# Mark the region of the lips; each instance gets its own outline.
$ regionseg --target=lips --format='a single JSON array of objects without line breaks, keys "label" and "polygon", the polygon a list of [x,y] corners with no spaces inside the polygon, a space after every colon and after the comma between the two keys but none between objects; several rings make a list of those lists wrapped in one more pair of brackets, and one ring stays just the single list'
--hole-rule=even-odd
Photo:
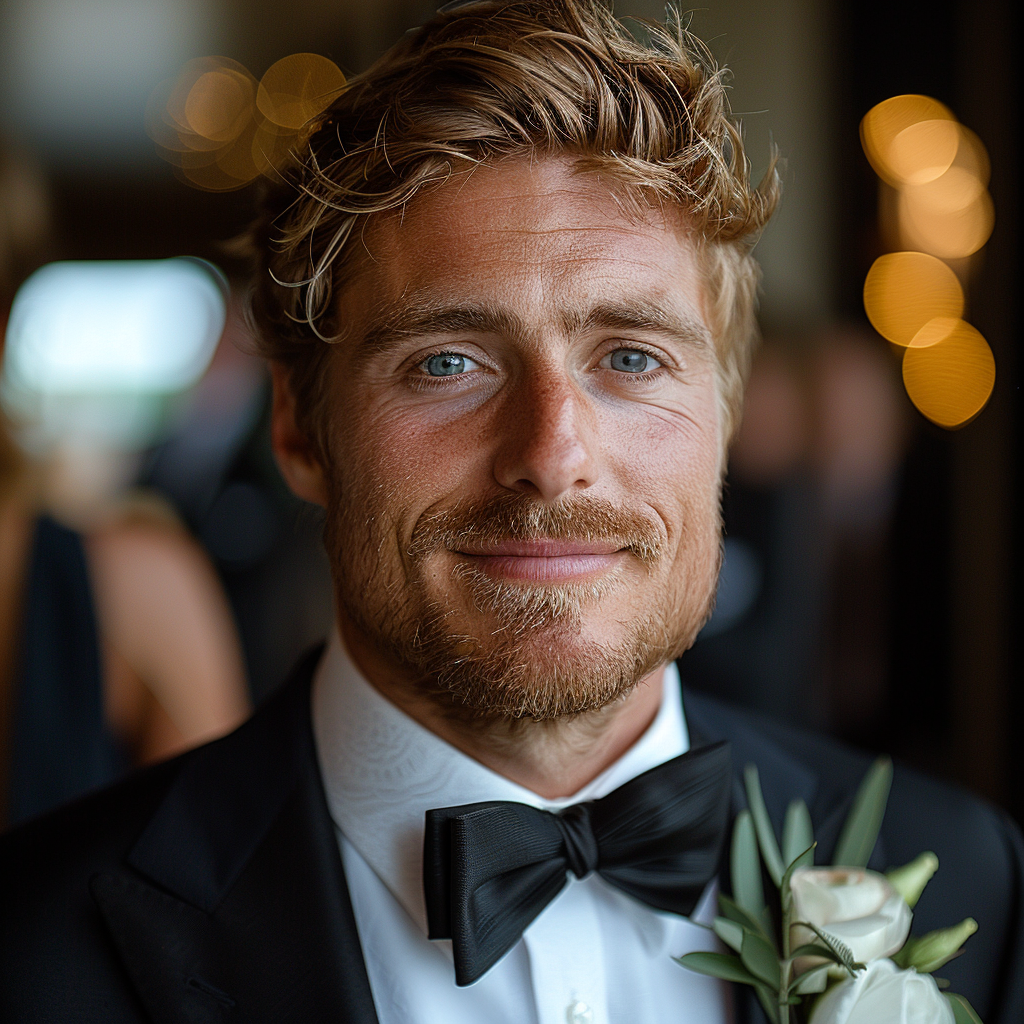
[{"label": "lips", "polygon": [[565,582],[585,579],[605,572],[614,567],[624,553],[614,542],[555,540],[510,540],[490,543],[455,553],[469,560],[474,567],[492,577],[535,582]]},{"label": "lips", "polygon": [[547,539],[519,540],[490,541],[483,544],[467,544],[457,553],[479,557],[563,558],[571,556],[610,555],[621,550],[621,546],[612,541],[599,541]]}]

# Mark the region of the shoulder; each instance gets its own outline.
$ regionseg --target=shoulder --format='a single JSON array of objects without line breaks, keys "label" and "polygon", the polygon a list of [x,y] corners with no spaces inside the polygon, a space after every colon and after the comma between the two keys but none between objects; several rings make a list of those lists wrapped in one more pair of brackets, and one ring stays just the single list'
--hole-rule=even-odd
[{"label": "shoulder", "polygon": [[90,531],[84,541],[100,603],[107,606],[108,615],[138,620],[154,608],[179,608],[178,602],[183,595],[191,598],[204,597],[208,590],[216,590],[215,575],[205,555],[184,529],[171,522],[155,519],[114,520]]},{"label": "shoulder", "polygon": [[229,735],[171,760],[133,773],[124,780],[20,826],[0,838],[0,1021],[77,1020],[118,1024],[149,1019],[129,981],[96,885],[110,876],[145,884],[148,875],[139,860],[140,849],[169,879],[178,874],[216,877],[220,867],[218,841],[248,827],[250,822],[277,815],[282,796],[273,789],[278,777],[286,790],[292,783],[277,749],[288,744],[279,702],[270,701],[260,714]]},{"label": "shoulder", "polygon": [[[689,691],[686,696],[687,716],[702,728],[710,728],[732,741],[735,767],[741,771],[746,763],[767,759],[770,768],[780,758],[811,779],[811,801],[823,811],[848,803],[876,755],[815,731],[795,727],[785,722],[722,702],[703,694]],[[1001,844],[1008,831],[1016,829],[1002,811],[955,784],[943,781],[896,761],[883,835],[895,864],[910,841],[937,830],[974,834]],[[922,851],[919,847],[908,854],[909,860]]]},{"label": "shoulder", "polygon": [[249,711],[241,649],[227,603],[209,560],[182,528],[154,517],[116,520],[92,531],[85,540],[106,659],[107,702],[112,724],[143,761],[163,757],[226,732],[245,718]]},{"label": "shoulder", "polygon": [[120,866],[181,768],[172,761],[135,774],[120,783],[25,824],[0,837],[0,1011],[2,1020],[21,1021],[72,1019],[85,1021],[130,1022],[144,1019],[131,991],[121,983],[122,970],[89,886],[94,875]]},{"label": "shoulder", "polygon": [[[240,886],[238,899],[254,920],[272,919],[278,932],[287,915],[289,884],[308,884],[311,872],[300,865],[291,877],[281,864],[295,865],[318,836],[334,841],[317,776],[309,719],[309,678],[319,652],[314,651],[298,666],[293,678],[272,695],[257,714],[230,735],[150,768],[0,836],[0,1021],[69,1020],[125,1024],[152,1019],[139,1000],[153,994],[131,980],[126,950],[138,950],[147,977],[174,973],[174,992],[182,979],[177,972],[194,953],[232,959],[241,936],[254,935],[266,946],[266,932],[228,915],[220,920],[235,928],[235,941],[220,950],[212,915],[248,867],[257,872],[274,856],[281,858],[255,890]],[[308,906],[298,922],[299,930],[311,927]],[[321,816],[301,815],[313,799]],[[307,903],[325,902],[322,884]],[[247,947],[243,960],[248,964],[254,951]]]},{"label": "shoulder", "polygon": [[123,865],[156,821],[166,823],[160,833],[168,860],[186,861],[214,855],[212,837],[244,829],[275,810],[312,758],[308,713],[309,679],[321,651],[315,648],[301,660],[291,678],[266,701],[260,710],[232,733],[162,763],[135,772],[114,785],[83,797],[0,836],[0,966],[4,959],[4,944],[19,930],[18,912],[27,927],[38,906],[88,899],[88,881],[97,872]]},{"label": "shoulder", "polygon": [[22,928],[32,929],[34,922],[40,922],[40,910],[45,906],[66,904],[69,893],[86,894],[88,878],[97,871],[122,862],[179,773],[184,757],[136,772],[115,785],[80,798],[59,809],[25,823],[0,836],[0,901],[5,909],[0,921],[0,963],[7,952],[3,944]]}]

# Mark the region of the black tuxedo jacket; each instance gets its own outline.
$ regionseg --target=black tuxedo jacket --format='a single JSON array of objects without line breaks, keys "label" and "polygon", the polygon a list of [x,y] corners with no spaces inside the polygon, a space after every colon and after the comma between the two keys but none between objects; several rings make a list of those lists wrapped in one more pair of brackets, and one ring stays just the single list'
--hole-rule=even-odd
[{"label": "black tuxedo jacket", "polygon": [[[376,1017],[333,826],[328,814],[311,735],[309,688],[317,651],[247,724],[223,739],[138,774],[0,838],[0,1021],[7,1022],[279,1022],[376,1022]],[[1024,858],[1019,833],[1002,815],[964,793],[898,768],[873,866],[905,863],[927,848],[937,852],[942,866],[915,911],[915,932],[946,926],[973,915],[980,926],[965,955],[942,970],[990,1024],[1020,1024],[1024,1019]],[[790,798],[807,800],[826,862],[852,795],[870,759],[829,741],[760,720],[695,693],[685,693],[685,711],[695,745],[727,737],[732,743],[737,808],[744,803],[739,776],[749,760],[758,763],[768,808],[779,826]],[[764,1019],[744,992],[737,995],[740,1020]]]}]

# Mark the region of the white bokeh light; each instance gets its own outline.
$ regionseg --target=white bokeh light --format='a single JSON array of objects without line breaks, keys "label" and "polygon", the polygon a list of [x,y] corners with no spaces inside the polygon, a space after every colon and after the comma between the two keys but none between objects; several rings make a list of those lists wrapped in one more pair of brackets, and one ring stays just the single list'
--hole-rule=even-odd
[{"label": "white bokeh light", "polygon": [[122,446],[137,447],[153,440],[170,399],[191,387],[204,372],[223,331],[226,317],[226,285],[217,269],[200,260],[183,258],[155,261],[70,262],[49,264],[27,279],[15,299],[7,328],[0,396],[30,448],[39,449],[77,432],[96,436]]}]

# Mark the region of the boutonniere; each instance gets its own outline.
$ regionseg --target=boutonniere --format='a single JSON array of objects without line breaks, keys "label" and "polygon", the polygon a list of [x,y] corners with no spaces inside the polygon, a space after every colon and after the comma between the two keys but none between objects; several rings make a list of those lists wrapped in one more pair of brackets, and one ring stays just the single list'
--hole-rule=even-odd
[{"label": "boutonniere", "polygon": [[[962,952],[963,943],[978,928],[973,919],[920,937],[910,937],[912,910],[939,863],[933,853],[923,853],[908,865],[882,874],[866,869],[885,813],[892,777],[891,761],[877,760],[861,783],[836,847],[834,867],[815,867],[812,823],[805,802],[796,799],[788,807],[780,846],[765,805],[755,765],[748,765],[744,774],[748,808],[736,816],[731,849],[732,897],[720,893],[714,931],[733,953],[694,952],[677,959],[683,967],[725,980],[752,986],[771,1024],[909,1024],[922,1020],[938,1024],[982,1024],[965,997],[946,991],[948,983],[932,973]],[[764,891],[762,865],[774,887],[769,904]]]}]

